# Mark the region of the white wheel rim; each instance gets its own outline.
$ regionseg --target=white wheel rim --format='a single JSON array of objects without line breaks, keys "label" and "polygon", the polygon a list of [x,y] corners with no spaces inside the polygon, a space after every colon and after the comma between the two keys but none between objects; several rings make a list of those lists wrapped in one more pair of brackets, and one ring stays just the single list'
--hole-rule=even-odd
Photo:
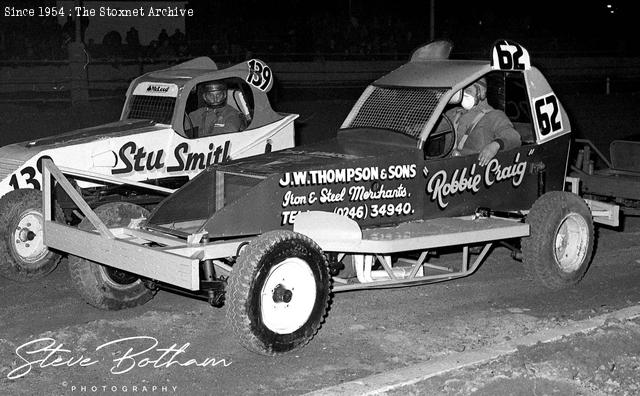
[{"label": "white wheel rim", "polygon": [[48,251],[43,241],[43,219],[42,214],[34,210],[30,210],[22,214],[14,231],[13,235],[14,247],[16,252],[23,261],[31,263],[35,262],[41,259],[46,255]]},{"label": "white wheel rim", "polygon": [[566,273],[571,273],[577,271],[585,260],[589,243],[589,229],[586,220],[580,215],[576,213],[570,213],[563,218],[556,232],[554,251],[556,262],[561,270]]},{"label": "white wheel rim", "polygon": [[287,258],[270,269],[262,288],[260,297],[262,321],[268,329],[278,334],[290,334],[297,330],[305,324],[312,312],[315,304],[316,294],[315,278],[307,262],[299,258]]}]

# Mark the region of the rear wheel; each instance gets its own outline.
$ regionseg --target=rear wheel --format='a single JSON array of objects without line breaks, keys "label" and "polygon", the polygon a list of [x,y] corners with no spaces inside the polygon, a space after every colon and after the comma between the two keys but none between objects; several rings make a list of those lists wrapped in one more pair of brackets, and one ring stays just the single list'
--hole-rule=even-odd
[{"label": "rear wheel", "polygon": [[[54,251],[49,250],[44,244],[43,234],[44,220],[42,205],[42,192],[34,189],[18,189],[5,194],[0,200],[0,275],[13,281],[26,282],[42,278],[54,270],[61,259],[61,255]],[[60,207],[55,207],[55,219],[60,222],[64,221],[64,216]]]},{"label": "rear wheel", "polygon": [[243,346],[251,351],[267,355],[274,355],[288,352],[301,347],[308,343],[318,331],[325,316],[328,305],[330,289],[330,281],[326,259],[318,246],[306,236],[289,231],[274,231],[263,234],[245,248],[238,258],[229,281],[228,289],[229,293],[227,319]]},{"label": "rear wheel", "polygon": [[593,252],[594,238],[594,229],[590,211],[584,200],[576,195],[568,192],[555,191],[545,194],[536,201],[527,216],[527,221],[530,225],[530,236],[522,240],[523,261],[528,272],[536,277],[546,286],[552,289],[559,289],[575,285],[583,278],[589,266]]},{"label": "rear wheel", "polygon": [[[108,310],[118,310],[144,304],[152,298],[154,294],[152,290],[148,289],[137,275],[115,268],[103,265],[74,255],[69,255],[69,269],[72,281],[76,289],[86,302],[95,307]],[[128,225],[131,219],[149,215],[149,211],[134,204],[123,202],[116,202],[103,205],[95,210],[96,215],[104,222],[107,227],[122,227]],[[79,224],[78,228],[84,230],[94,230],[93,224],[86,218]]]}]

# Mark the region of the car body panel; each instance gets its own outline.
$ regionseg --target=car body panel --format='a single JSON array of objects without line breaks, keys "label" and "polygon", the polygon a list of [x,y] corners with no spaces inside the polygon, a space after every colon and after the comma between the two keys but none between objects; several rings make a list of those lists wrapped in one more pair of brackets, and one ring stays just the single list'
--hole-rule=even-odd
[{"label": "car body panel", "polygon": [[[186,224],[183,232],[207,232],[210,238],[260,234],[274,229],[289,228],[295,223],[295,215],[305,211],[326,211],[343,214],[356,220],[362,227],[381,226],[406,221],[472,214],[478,207],[490,207],[496,210],[520,210],[529,208],[538,196],[539,180],[537,164],[564,169],[569,139],[564,137],[547,146],[527,145],[501,153],[485,167],[480,167],[475,156],[424,160],[421,151],[413,147],[392,147],[369,144],[361,151],[347,138],[338,138],[321,146],[313,146],[307,150],[296,148],[236,162],[228,166],[213,167],[186,185],[160,204],[149,218],[149,223],[166,227],[170,223],[179,228],[180,223]],[[223,173],[256,179],[244,191],[218,207],[213,198],[222,185],[220,178]],[[564,173],[544,175],[546,191],[562,190],[564,185]]]},{"label": "car body panel", "polygon": [[468,78],[486,73],[490,70],[490,64],[486,61],[460,60],[432,60],[434,61],[414,62],[410,62],[406,64],[378,79],[373,84],[383,86],[389,85],[394,86],[419,87],[452,87]]}]

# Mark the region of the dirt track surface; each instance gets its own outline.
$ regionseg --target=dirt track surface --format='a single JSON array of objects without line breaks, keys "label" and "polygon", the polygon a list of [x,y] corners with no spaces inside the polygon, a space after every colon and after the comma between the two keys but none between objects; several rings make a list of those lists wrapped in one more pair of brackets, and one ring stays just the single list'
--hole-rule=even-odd
[{"label": "dirt track surface", "polygon": [[559,341],[521,348],[515,353],[487,363],[452,372],[407,386],[401,387],[384,393],[389,396],[412,395],[473,395],[478,396],[507,395],[636,395],[640,393],[640,319],[626,321],[614,320],[607,321],[603,326],[586,334],[579,334],[565,338]]},{"label": "dirt track surface", "polygon": [[[594,262],[585,279],[577,288],[552,293],[525,276],[521,264],[512,260],[505,249],[496,248],[476,275],[456,281],[412,288],[345,293],[335,296],[325,325],[307,347],[293,354],[274,359],[255,355],[241,348],[225,325],[224,309],[211,308],[204,302],[162,291],[146,306],[119,312],[99,311],[85,304],[71,287],[65,262],[51,275],[36,283],[18,284],[0,278],[0,388],[3,394],[115,394],[141,392],[152,394],[221,394],[278,395],[299,394],[395,368],[439,358],[451,353],[472,350],[542,329],[552,328],[640,302],[640,244],[640,223],[631,220],[623,233],[602,228]],[[336,126],[346,111],[344,102],[309,103],[300,113],[304,122],[302,142],[316,140],[324,122]],[[18,141],[40,134],[35,125],[54,125],[49,131],[62,133],[53,121],[62,115],[52,110],[17,109],[11,106],[12,129],[24,132],[20,137],[4,134],[3,139]],[[117,111],[103,109],[103,113],[86,113],[70,123],[74,127],[92,125],[117,118]],[[27,353],[48,345],[63,348],[39,364],[49,352]],[[172,354],[175,361],[185,364],[191,359],[207,367],[167,363]],[[619,335],[636,344],[640,342],[634,332]],[[301,105],[283,104],[281,111],[293,111]],[[505,363],[514,373],[520,363],[514,360]],[[580,372],[592,374],[592,366],[579,366]],[[7,131],[6,108],[0,126]],[[29,345],[24,344],[43,338],[52,340]],[[60,355],[59,368],[49,364]],[[592,125],[583,118],[579,125]],[[608,377],[602,376],[601,391]],[[85,357],[84,367],[77,361]],[[173,349],[162,357],[164,349]],[[437,260],[458,258],[444,256]],[[595,348],[608,348],[606,343]],[[25,366],[27,360],[36,364]],[[628,106],[629,100],[619,106]]]},{"label": "dirt track surface", "polygon": [[[99,393],[117,393],[156,386],[156,393],[161,393],[162,386],[168,386],[166,393],[183,394],[299,394],[384,371],[442,357],[453,352],[469,351],[540,330],[563,326],[571,322],[639,303],[640,249],[635,245],[640,233],[639,224],[632,224],[626,234],[601,229],[600,247],[586,279],[576,288],[552,293],[525,277],[521,265],[512,261],[505,249],[496,249],[477,274],[461,280],[423,287],[339,294],[335,296],[327,321],[314,340],[305,348],[293,354],[278,358],[257,356],[241,348],[225,325],[224,310],[211,308],[206,303],[161,291],[148,305],[131,310],[115,312],[98,311],[82,302],[70,285],[65,265],[36,286],[0,281],[3,297],[0,319],[4,326],[0,336],[0,386],[10,394],[87,394],[94,385]],[[47,353],[27,355],[26,351],[40,349],[47,345],[62,345],[71,352],[54,354],[44,364],[34,364],[30,372],[14,380],[6,378],[24,373],[25,362],[15,351],[24,344],[42,338],[53,339],[21,348],[19,353],[29,361],[43,359]],[[167,368],[168,355],[158,361],[164,347],[178,350],[188,343],[183,352],[176,354],[174,361],[185,363],[191,358],[202,364],[207,359],[225,360],[214,367],[181,366],[176,363]],[[56,355],[67,361],[82,356],[98,362],[86,367],[48,367]],[[591,367],[578,368],[585,378],[592,374]],[[624,342],[640,342],[631,332]],[[96,351],[97,346],[117,340],[121,341]],[[518,369],[517,361],[507,363],[511,371]],[[130,358],[126,358],[148,348],[153,350]],[[142,336],[151,338],[127,340],[122,339]]]}]

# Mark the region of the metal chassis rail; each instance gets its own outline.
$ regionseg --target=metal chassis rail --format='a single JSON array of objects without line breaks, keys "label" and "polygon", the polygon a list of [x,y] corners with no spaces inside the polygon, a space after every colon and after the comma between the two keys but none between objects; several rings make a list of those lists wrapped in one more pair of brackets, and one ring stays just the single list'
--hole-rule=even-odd
[{"label": "metal chassis rail", "polygon": [[[473,274],[485,259],[494,241],[529,236],[529,225],[520,221],[497,218],[478,218],[472,215],[454,218],[445,218],[405,223],[392,227],[363,230],[360,238],[352,237],[349,246],[345,246],[344,240],[332,239],[333,233],[299,227],[297,231],[306,234],[318,242],[324,251],[342,254],[354,254],[359,283],[348,283],[345,279],[334,277],[334,292],[362,289],[408,286],[414,284],[423,284],[439,282],[467,276]],[[456,270],[427,263],[428,250],[452,246],[462,246],[462,261],[460,268]],[[410,260],[411,266],[408,273],[403,276],[396,275],[391,259],[391,255],[411,251],[421,252],[418,260]],[[375,280],[371,275],[370,267],[360,261],[377,259],[383,269],[377,273],[387,278]],[[470,254],[469,245],[482,244],[483,248],[474,261],[470,263]],[[418,275],[425,268],[441,272],[433,275]],[[314,218],[310,223],[317,225],[322,222]]]}]

